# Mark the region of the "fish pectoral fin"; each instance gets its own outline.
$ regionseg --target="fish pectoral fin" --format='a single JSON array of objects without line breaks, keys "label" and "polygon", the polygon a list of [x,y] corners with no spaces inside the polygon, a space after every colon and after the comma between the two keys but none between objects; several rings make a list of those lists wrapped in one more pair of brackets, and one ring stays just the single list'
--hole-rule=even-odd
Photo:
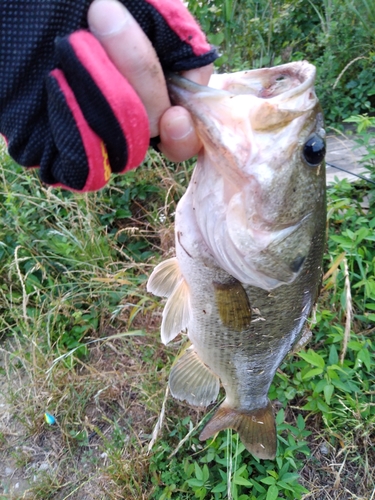
[{"label": "fish pectoral fin", "polygon": [[162,262],[156,266],[148,280],[147,287],[147,291],[157,296],[164,297],[169,297],[173,291],[176,287],[181,278],[180,268],[178,262],[176,258],[172,258]]},{"label": "fish pectoral fin", "polygon": [[231,282],[226,284],[214,283],[215,297],[220,319],[225,328],[240,332],[250,327],[251,319],[251,308],[249,299],[244,288],[241,283],[233,278]]},{"label": "fish pectoral fin", "polygon": [[179,333],[187,328],[190,315],[190,297],[188,285],[182,277],[169,297],[163,311],[163,316],[161,328],[161,339],[164,344],[168,343],[176,337]]},{"label": "fish pectoral fin", "polygon": [[147,291],[152,293],[157,296],[168,297],[166,305],[163,312],[163,318],[161,328],[161,339],[164,344],[168,343],[172,340],[182,331],[187,328],[190,314],[190,308],[189,291],[188,286],[181,274],[177,258],[171,258],[157,265],[150,277],[147,284]]},{"label": "fish pectoral fin", "polygon": [[231,428],[238,432],[241,441],[249,452],[255,456],[262,459],[274,459],[276,455],[277,443],[276,427],[271,402],[264,408],[248,411],[241,411],[225,406],[225,401],[204,428],[199,437],[200,440],[205,440],[211,437],[220,431]]},{"label": "fish pectoral fin", "polygon": [[172,395],[176,398],[182,400],[186,400],[190,405],[205,407],[217,399],[220,387],[220,382],[218,376],[208,367],[203,362],[195,351],[192,345],[176,360],[171,370],[169,380],[169,387]]}]

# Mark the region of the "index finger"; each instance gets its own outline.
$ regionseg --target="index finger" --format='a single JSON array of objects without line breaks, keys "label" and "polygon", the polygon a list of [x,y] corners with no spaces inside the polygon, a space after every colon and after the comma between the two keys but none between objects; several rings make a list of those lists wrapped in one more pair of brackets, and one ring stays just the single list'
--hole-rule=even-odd
[{"label": "index finger", "polygon": [[132,86],[142,100],[148,115],[150,126],[150,133],[151,137],[159,135],[159,122],[161,115],[171,106],[162,69],[156,53],[150,41],[128,10],[119,2],[115,0],[95,0],[90,6],[88,13],[88,21],[90,29],[99,40],[110,58],[117,68]]}]

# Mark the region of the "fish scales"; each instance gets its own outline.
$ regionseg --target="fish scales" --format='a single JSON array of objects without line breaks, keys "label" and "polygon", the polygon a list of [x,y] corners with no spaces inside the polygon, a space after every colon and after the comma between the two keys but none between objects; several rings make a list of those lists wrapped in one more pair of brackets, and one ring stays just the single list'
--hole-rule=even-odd
[{"label": "fish scales", "polygon": [[228,427],[236,430],[247,449],[259,458],[274,458],[277,444],[274,417],[267,394],[277,368],[296,342],[317,298],[322,272],[321,267],[325,235],[325,213],[324,132],[321,112],[313,88],[315,69],[305,61],[268,69],[214,77],[215,90],[195,85],[174,76],[170,85],[171,97],[176,103],[184,105],[191,112],[204,146],[188,188],[176,209],[176,257],[157,266],[148,282],[148,289],[155,294],[169,297],[163,313],[162,339],[165,344],[186,328],[192,345],[176,360],[172,368],[169,383],[172,395],[196,406],[206,406],[216,400],[221,382],[226,392],[225,400],[203,430],[199,439],[205,439]]}]

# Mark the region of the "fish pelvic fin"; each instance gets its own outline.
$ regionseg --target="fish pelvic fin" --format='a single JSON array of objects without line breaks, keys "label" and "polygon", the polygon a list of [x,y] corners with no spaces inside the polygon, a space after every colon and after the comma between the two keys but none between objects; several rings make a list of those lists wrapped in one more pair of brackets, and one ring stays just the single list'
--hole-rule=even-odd
[{"label": "fish pelvic fin", "polygon": [[172,258],[162,262],[156,266],[148,280],[147,287],[147,291],[157,296],[164,297],[169,297],[175,288],[182,277],[181,275],[177,258]]},{"label": "fish pelvic fin", "polygon": [[241,441],[247,450],[256,457],[263,459],[275,459],[277,448],[277,438],[275,421],[271,403],[264,408],[248,411],[241,411],[225,406],[225,401],[204,428],[199,437],[200,440],[205,440],[211,437],[220,431],[231,428],[238,432]]},{"label": "fish pelvic fin", "polygon": [[171,393],[176,399],[185,400],[190,404],[195,406],[205,407],[217,399],[220,387],[220,382],[218,376],[206,365],[203,362],[195,351],[194,346],[190,346],[181,356],[177,358],[171,369],[169,380],[169,386]]},{"label": "fish pelvic fin", "polygon": [[186,329],[189,321],[190,311],[189,289],[187,284],[180,271],[178,260],[175,258],[171,258],[157,265],[150,277],[147,284],[147,291],[152,293],[157,296],[168,297],[166,305],[163,312],[163,318],[161,328],[161,339],[164,344],[168,344],[172,340],[182,331]]}]

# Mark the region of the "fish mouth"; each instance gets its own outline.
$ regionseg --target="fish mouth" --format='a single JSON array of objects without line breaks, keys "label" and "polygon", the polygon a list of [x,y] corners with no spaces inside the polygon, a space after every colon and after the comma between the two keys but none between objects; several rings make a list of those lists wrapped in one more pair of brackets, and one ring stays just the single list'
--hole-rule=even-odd
[{"label": "fish mouth", "polygon": [[[190,80],[185,78],[178,74],[170,72],[166,72],[165,76],[168,90],[171,101],[173,105],[189,106],[189,95],[186,94],[210,93],[217,92],[215,89],[210,87],[201,85]],[[225,91],[221,91],[223,92],[228,93]]]},{"label": "fish mouth", "polygon": [[[184,106],[195,115],[196,111],[192,101],[192,95],[201,94],[206,98],[210,96],[217,96],[252,95],[260,99],[267,99],[273,102],[287,101],[305,93],[307,89],[312,88],[315,78],[316,68],[306,61],[299,61],[271,68],[265,68],[239,72],[231,74],[213,74],[207,87],[191,81],[175,73],[166,73],[166,80],[169,93],[172,104]],[[312,90],[311,98],[315,102],[316,98]]]},{"label": "fish mouth", "polygon": [[198,135],[209,154],[219,156],[221,162],[216,162],[222,176],[230,170],[232,178],[236,176],[236,185],[244,185],[240,173],[244,165],[249,162],[257,152],[251,137],[254,132],[270,132],[284,129],[301,116],[302,122],[316,106],[318,101],[313,88],[316,70],[314,66],[305,61],[299,61],[272,68],[238,72],[231,74],[213,74],[207,87],[186,79],[176,74],[167,73],[166,80],[170,98],[173,104],[185,107],[191,114]]}]

